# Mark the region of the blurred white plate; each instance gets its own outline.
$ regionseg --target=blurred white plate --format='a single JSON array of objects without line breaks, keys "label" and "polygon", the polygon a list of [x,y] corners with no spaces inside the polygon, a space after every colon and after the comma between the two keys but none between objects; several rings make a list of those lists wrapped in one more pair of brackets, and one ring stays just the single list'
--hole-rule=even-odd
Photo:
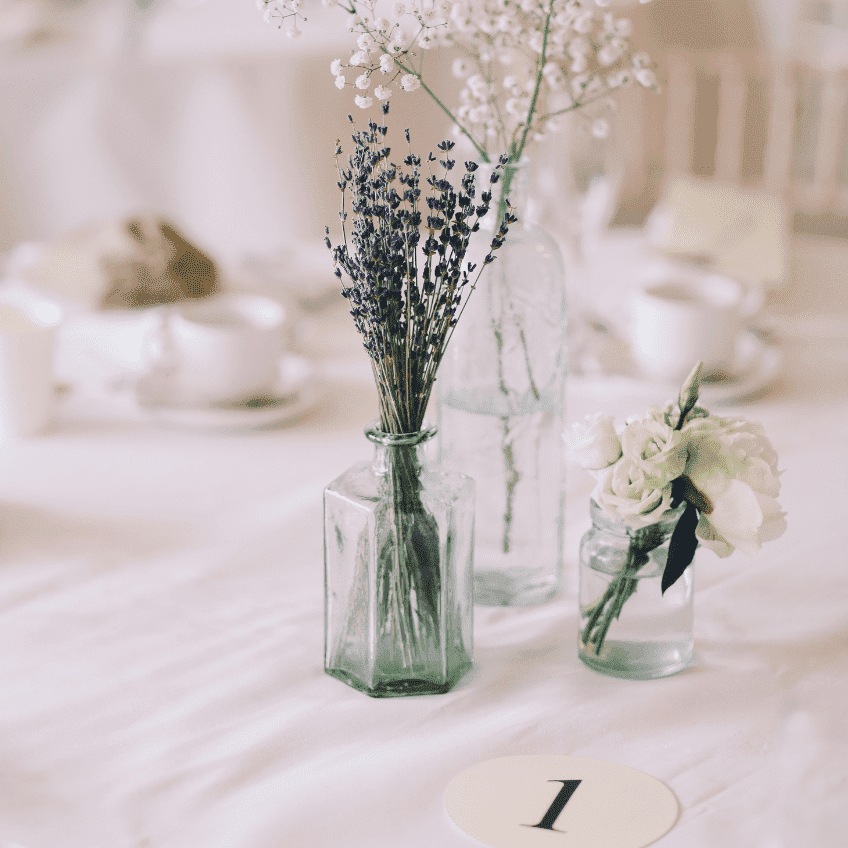
[{"label": "blurred white plate", "polygon": [[247,430],[278,426],[294,421],[313,409],[321,395],[321,386],[314,364],[307,359],[293,354],[287,354],[281,358],[278,381],[268,394],[232,404],[192,406],[180,402],[172,382],[165,374],[155,372],[140,378],[136,384],[136,397],[140,408],[158,422],[169,425],[207,430]]}]

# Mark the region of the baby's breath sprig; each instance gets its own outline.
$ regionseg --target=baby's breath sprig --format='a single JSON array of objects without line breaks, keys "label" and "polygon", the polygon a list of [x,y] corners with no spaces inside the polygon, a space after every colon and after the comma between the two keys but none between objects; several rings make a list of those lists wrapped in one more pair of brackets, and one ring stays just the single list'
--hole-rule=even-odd
[{"label": "baby's breath sprig", "polygon": [[[492,263],[516,217],[507,207],[480,267],[465,261],[471,235],[480,229],[480,220],[489,213],[493,185],[498,182],[507,159],[504,155],[477,199],[476,163],[467,162],[457,190],[448,176],[457,164],[450,156],[455,144],[448,140],[437,145],[441,155],[430,153],[425,162],[411,150],[409,130],[405,131],[408,153],[400,166],[389,162],[390,148],[384,145],[387,128],[371,120],[367,129],[353,133],[354,150],[345,167],[339,162],[343,148],[337,143],[338,186],[343,195],[341,219],[344,242],[333,247],[327,227],[325,241],[333,256],[337,278],[349,277],[341,292],[351,303],[350,311],[372,363],[379,394],[381,428],[388,433],[411,433],[420,430],[439,366],[456,325],[485,265]],[[349,227],[347,205],[348,195],[353,223]],[[380,109],[385,116],[390,109],[386,102]]]}]

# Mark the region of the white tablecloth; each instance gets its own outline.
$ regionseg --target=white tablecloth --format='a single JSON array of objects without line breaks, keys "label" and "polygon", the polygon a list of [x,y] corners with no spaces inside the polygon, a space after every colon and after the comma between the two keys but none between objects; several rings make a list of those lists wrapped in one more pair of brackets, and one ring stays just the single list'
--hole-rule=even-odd
[{"label": "white tablecloth", "polygon": [[[565,589],[559,599],[534,609],[475,609],[475,668],[456,690],[444,696],[372,700],[322,673],[322,486],[370,450],[361,430],[377,411],[368,381],[329,363],[328,393],[310,416],[286,428],[248,433],[203,433],[155,427],[119,391],[97,397],[86,371],[63,400],[54,433],[0,447],[0,838],[30,848],[432,848],[465,848],[476,843],[452,825],[443,808],[444,790],[455,774],[476,762],[511,754],[557,753],[611,760],[643,770],[669,784],[681,804],[678,824],[657,843],[665,848],[841,848],[848,833],[848,726],[848,512],[848,247],[840,243],[797,241],[792,286],[770,306],[771,327],[782,336],[786,370],[773,391],[737,411],[762,422],[780,454],[789,530],[755,559],[698,553],[694,664],[683,674],[660,681],[630,682],[596,675],[576,659],[576,551],[587,526],[591,478],[572,468],[568,479]],[[641,386],[581,380],[569,383],[569,418],[600,409],[623,416],[659,400]],[[347,315],[328,315],[328,350],[358,350]]]}]

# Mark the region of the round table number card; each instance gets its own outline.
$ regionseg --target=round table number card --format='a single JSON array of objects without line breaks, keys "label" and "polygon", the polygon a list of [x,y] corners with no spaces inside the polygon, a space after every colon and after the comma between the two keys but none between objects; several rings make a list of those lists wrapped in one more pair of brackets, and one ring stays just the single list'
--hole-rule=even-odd
[{"label": "round table number card", "polygon": [[445,801],[447,812],[456,825],[466,833],[493,848],[644,848],[665,834],[675,823],[678,813],[677,800],[669,788],[657,779],[630,767],[600,760],[556,755],[528,755],[498,758],[477,764],[456,776],[447,789]]}]

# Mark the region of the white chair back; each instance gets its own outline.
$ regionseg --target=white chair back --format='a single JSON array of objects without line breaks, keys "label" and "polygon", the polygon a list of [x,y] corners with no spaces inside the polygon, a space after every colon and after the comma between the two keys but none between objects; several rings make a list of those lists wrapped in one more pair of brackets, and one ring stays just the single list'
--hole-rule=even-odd
[{"label": "white chair back", "polygon": [[667,56],[665,177],[697,176],[750,187],[760,187],[782,197],[791,209],[811,213],[831,212],[848,213],[848,55],[843,66],[817,67],[795,60],[776,61],[741,53],[671,53]]}]

